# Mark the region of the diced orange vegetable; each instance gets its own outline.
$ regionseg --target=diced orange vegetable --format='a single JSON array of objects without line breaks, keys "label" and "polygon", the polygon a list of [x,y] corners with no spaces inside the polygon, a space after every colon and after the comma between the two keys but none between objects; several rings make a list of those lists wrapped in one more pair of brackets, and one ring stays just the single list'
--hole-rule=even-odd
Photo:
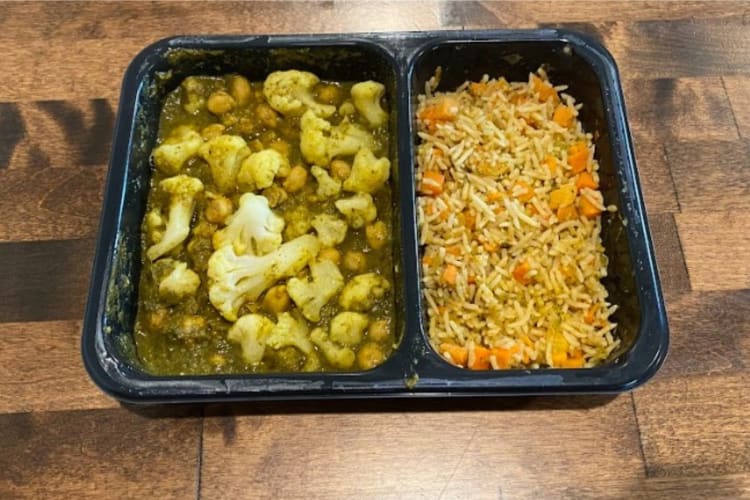
[{"label": "diced orange vegetable", "polygon": [[500,368],[506,369],[510,367],[511,359],[513,353],[517,351],[517,348],[512,349],[498,348],[492,348],[491,351],[491,355],[495,356],[495,360],[497,364]]},{"label": "diced orange vegetable", "polygon": [[576,350],[570,357],[566,356],[566,358],[560,365],[561,367],[566,368],[582,368],[585,362],[583,354],[580,350]]},{"label": "diced orange vegetable", "polygon": [[497,191],[490,193],[487,196],[487,201],[492,202],[500,200],[503,198],[503,194]]},{"label": "diced orange vegetable", "polygon": [[548,83],[544,81],[537,76],[532,74],[531,76],[532,86],[534,91],[539,94],[540,101],[546,101],[551,97],[555,103],[559,101],[559,98],[554,88]]},{"label": "diced orange vegetable", "polygon": [[457,267],[453,265],[448,264],[445,268],[442,274],[442,280],[446,283],[450,285],[455,285],[457,277],[458,271]]},{"label": "diced orange vegetable", "polygon": [[498,247],[496,243],[492,242],[485,242],[483,245],[484,249],[488,252],[494,252],[496,251]]},{"label": "diced orange vegetable", "polygon": [[518,180],[513,189],[513,195],[522,202],[526,202],[530,200],[534,197],[534,192],[530,185],[522,180]]},{"label": "diced orange vegetable", "polygon": [[561,367],[567,360],[567,354],[564,352],[556,352],[552,354],[552,358],[553,366],[557,367]]},{"label": "diced orange vegetable", "polygon": [[490,369],[491,366],[489,358],[492,352],[488,349],[480,346],[475,346],[473,352],[473,356],[469,355],[468,358],[468,368],[474,370],[485,370]]},{"label": "diced orange vegetable", "polygon": [[487,92],[488,88],[489,87],[487,83],[478,82],[474,82],[469,85],[469,90],[472,95],[476,96],[480,96]]},{"label": "diced orange vegetable", "polygon": [[454,97],[445,96],[434,104],[426,107],[420,112],[419,117],[422,120],[426,120],[431,122],[444,121],[452,121],[458,115],[459,107],[459,103]]},{"label": "diced orange vegetable", "polygon": [[460,216],[464,226],[468,229],[473,229],[475,225],[476,221],[476,216],[472,213],[468,211],[464,211]]},{"label": "diced orange vegetable", "polygon": [[512,272],[514,278],[519,284],[526,285],[532,282],[531,278],[527,277],[527,273],[531,270],[529,264],[525,262],[521,262],[516,266]]},{"label": "diced orange vegetable", "polygon": [[573,118],[573,109],[565,105],[560,104],[556,108],[553,114],[553,120],[561,126],[568,128],[572,122]]},{"label": "diced orange vegetable", "polygon": [[537,209],[534,205],[530,204],[528,205],[527,206],[527,211],[529,215],[535,215],[539,213]]},{"label": "diced orange vegetable", "polygon": [[449,354],[454,364],[458,366],[464,367],[466,365],[468,358],[468,350],[464,347],[460,346],[450,343],[442,343],[439,347],[440,352]]},{"label": "diced orange vegetable", "polygon": [[446,248],[446,252],[452,255],[457,256],[461,255],[461,250],[460,246],[456,245],[453,245]]},{"label": "diced orange vegetable", "polygon": [[428,267],[434,264],[434,259],[433,255],[428,254],[424,254],[423,258],[422,259],[422,263],[423,265]]},{"label": "diced orange vegetable", "polygon": [[595,312],[596,314],[597,305],[594,305],[591,307],[585,312],[584,317],[584,322],[590,325],[593,324],[594,320]]},{"label": "diced orange vegetable", "polygon": [[447,210],[443,210],[439,215],[439,219],[444,222],[447,221],[450,215],[450,212]]},{"label": "diced orange vegetable", "polygon": [[574,203],[577,191],[573,184],[566,184],[555,190],[550,193],[550,199],[549,203],[552,210],[556,209],[563,206],[570,205]]},{"label": "diced orange vegetable", "polygon": [[579,142],[570,147],[568,151],[568,161],[571,166],[574,173],[579,173],[585,170],[587,166],[589,157],[589,151],[585,142],[579,140]]},{"label": "diced orange vegetable", "polygon": [[467,283],[470,284],[474,284],[476,283],[476,279],[475,275],[472,274],[467,277]]},{"label": "diced orange vegetable", "polygon": [[442,193],[445,180],[445,176],[436,171],[426,171],[423,175],[420,187],[420,192],[425,195],[430,195],[435,196]]},{"label": "diced orange vegetable", "polygon": [[583,188],[598,189],[598,184],[590,173],[584,171],[584,172],[580,173],[576,180],[576,187],[580,190]]},{"label": "diced orange vegetable", "polygon": [[495,207],[493,211],[496,215],[500,215],[501,214],[505,211],[505,207],[501,205],[500,205],[496,207]]},{"label": "diced orange vegetable", "polygon": [[425,214],[429,216],[433,215],[435,212],[435,208],[434,203],[430,202],[425,205],[424,210]]},{"label": "diced orange vegetable", "polygon": [[565,221],[577,219],[578,215],[577,210],[575,206],[571,204],[571,205],[562,206],[557,209],[556,214],[559,221],[563,222]]},{"label": "diced orange vegetable", "polygon": [[550,171],[551,174],[554,174],[557,168],[557,160],[554,156],[549,155],[545,157],[544,162],[547,167]]},{"label": "diced orange vegetable", "polygon": [[593,218],[601,214],[601,210],[596,206],[589,201],[586,197],[581,197],[579,205],[580,210],[583,215],[589,218]]}]

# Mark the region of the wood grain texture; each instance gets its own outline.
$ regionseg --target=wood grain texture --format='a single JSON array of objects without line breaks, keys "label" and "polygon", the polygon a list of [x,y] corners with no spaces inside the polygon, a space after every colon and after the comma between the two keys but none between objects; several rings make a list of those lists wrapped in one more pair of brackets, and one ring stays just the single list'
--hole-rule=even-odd
[{"label": "wood grain texture", "polygon": [[0,414],[39,411],[53,411],[116,407],[117,403],[99,390],[85,373],[80,352],[81,321],[51,321],[46,322],[0,323],[0,402]]},{"label": "wood grain texture", "polygon": [[[460,497],[470,492],[480,498],[534,498],[545,496],[572,495],[581,487],[580,477],[590,468],[581,458],[596,448],[598,481],[636,479],[643,473],[636,427],[630,396],[622,396],[602,406],[554,409],[554,399],[533,401],[516,412],[491,411],[487,412],[391,413],[256,415],[231,415],[207,419],[205,423],[201,495],[210,498],[235,498],[248,491],[257,492],[257,498],[323,498],[400,496],[412,498]],[[533,439],[543,429],[544,439]]]},{"label": "wood grain texture", "polygon": [[82,317],[88,286],[94,247],[93,239],[76,240],[0,243],[0,273],[3,285],[0,289],[0,322],[44,321],[66,319],[78,319]]},{"label": "wood grain texture", "polygon": [[4,451],[0,456],[0,497],[5,498],[162,498],[195,498],[197,486],[197,471],[201,424],[197,418],[148,418],[123,409],[39,413],[27,413],[0,415],[0,434]]},{"label": "wood grain texture", "polygon": [[655,249],[658,270],[663,292],[668,299],[690,291],[690,282],[682,251],[679,235],[673,214],[666,213],[649,214],[649,224]]},{"label": "wood grain texture", "polygon": [[667,153],[681,210],[686,212],[699,211],[746,211],[750,206],[750,141],[716,141],[702,140],[694,142],[674,142],[666,144]]},{"label": "wood grain texture", "polygon": [[663,477],[683,477],[750,472],[750,391],[746,390],[750,379],[750,373],[731,375],[694,376],[654,381],[634,394],[648,475]]},{"label": "wood grain texture", "polygon": [[667,159],[665,148],[662,142],[651,137],[647,134],[636,132],[633,137],[637,166],[646,207],[648,213],[675,212],[679,210],[674,184]]},{"label": "wood grain texture", "polygon": [[728,290],[750,288],[750,233],[747,229],[750,225],[750,216],[745,212],[725,211],[727,212],[714,212],[684,213],[676,215],[676,220],[692,288],[696,290]]},{"label": "wood grain texture", "polygon": [[750,139],[750,82],[745,78],[733,76],[724,76],[722,79],[731,104],[735,119],[741,136],[746,139]]}]

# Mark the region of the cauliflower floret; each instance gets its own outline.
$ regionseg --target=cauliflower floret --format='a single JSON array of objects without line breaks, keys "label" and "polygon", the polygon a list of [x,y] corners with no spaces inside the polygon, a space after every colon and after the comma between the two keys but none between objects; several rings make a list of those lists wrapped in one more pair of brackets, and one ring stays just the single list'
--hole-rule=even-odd
[{"label": "cauliflower floret", "polygon": [[183,107],[188,113],[195,114],[199,112],[201,108],[205,107],[206,103],[204,84],[197,77],[189,76],[181,83]]},{"label": "cauliflower floret", "polygon": [[352,192],[374,193],[376,191],[388,181],[390,174],[390,161],[385,157],[377,159],[369,148],[363,148],[359,150],[354,158],[350,175],[344,180],[343,185],[344,190]]},{"label": "cauliflower floret", "polygon": [[346,120],[334,127],[326,120],[318,116],[311,111],[306,111],[300,121],[301,132],[300,141],[300,149],[305,159],[310,163],[324,166],[329,164],[332,158],[337,156],[354,155],[363,147],[375,149],[378,144],[370,133],[361,127]]},{"label": "cauliflower floret", "polygon": [[225,319],[235,321],[240,307],[247,302],[255,300],[278,280],[296,275],[316,256],[320,249],[320,243],[314,235],[303,235],[280,246],[277,250],[263,256],[247,255],[236,255],[232,245],[222,246],[211,255],[208,264],[207,273],[209,280],[209,300]]},{"label": "cauliflower floret", "polygon": [[284,219],[270,210],[268,200],[264,196],[247,193],[240,198],[238,210],[229,217],[227,226],[213,234],[212,242],[215,249],[228,245],[232,245],[236,254],[240,255],[249,253],[255,255],[264,255],[279,248],[282,242],[282,232],[284,228]]},{"label": "cauliflower floret", "polygon": [[250,150],[242,137],[234,135],[220,135],[209,140],[201,146],[199,152],[201,156],[209,165],[214,182],[220,191],[224,193],[229,193],[234,191],[236,187],[236,178],[243,160],[250,154]]},{"label": "cauliflower floret", "polygon": [[329,260],[318,260],[310,264],[311,281],[299,279],[295,277],[288,280],[287,285],[287,291],[289,295],[301,311],[304,317],[311,321],[316,322],[320,320],[320,312],[323,306],[340,291],[344,284],[344,279],[337,265]]},{"label": "cauliflower floret", "polygon": [[337,345],[329,339],[325,331],[321,328],[315,328],[310,335],[311,341],[317,346],[331,365],[340,369],[348,369],[352,367],[355,361],[356,356],[352,349],[345,347],[341,347]]},{"label": "cauliflower floret", "polygon": [[333,215],[325,214],[321,214],[314,217],[312,221],[312,226],[316,231],[322,247],[332,247],[344,241],[348,228],[347,224],[342,220]]},{"label": "cauliflower floret", "polygon": [[311,220],[312,216],[309,210],[304,205],[300,205],[284,213],[284,217],[286,221],[286,227],[284,231],[284,239],[288,241],[308,233],[311,227]]},{"label": "cauliflower floret", "polygon": [[158,262],[169,261],[167,264],[170,270],[166,276],[160,280],[158,287],[158,293],[161,298],[169,303],[176,303],[185,298],[195,294],[200,285],[200,278],[198,274],[192,270],[188,268],[186,263],[169,259],[163,259]]},{"label": "cauliflower floret", "polygon": [[326,170],[318,166],[312,166],[310,171],[317,181],[318,185],[316,192],[317,198],[324,199],[336,197],[340,194],[342,185],[340,181],[331,177]]},{"label": "cauliflower floret", "polygon": [[186,162],[196,155],[204,142],[200,134],[188,126],[179,126],[158,146],[153,150],[152,159],[156,168],[167,175],[174,175],[180,172]]},{"label": "cauliflower floret", "polygon": [[332,319],[330,327],[330,339],[340,344],[348,346],[357,346],[362,340],[364,332],[368,325],[369,321],[368,317],[364,314],[346,311],[338,314]]},{"label": "cauliflower floret", "polygon": [[367,311],[373,307],[376,301],[384,296],[391,286],[387,279],[375,273],[364,273],[356,276],[346,284],[339,298],[339,304],[343,309],[363,312]]},{"label": "cauliflower floret", "polygon": [[157,243],[162,239],[166,223],[161,210],[159,207],[155,207],[147,213],[145,220],[146,231],[152,243]]},{"label": "cauliflower floret", "polygon": [[354,106],[365,119],[371,127],[376,128],[385,124],[388,119],[388,113],[382,109],[380,102],[385,92],[385,85],[374,81],[365,81],[353,85],[351,89],[351,94]]},{"label": "cauliflower floret", "polygon": [[262,360],[265,350],[267,338],[275,326],[273,322],[264,316],[257,314],[247,314],[239,318],[229,330],[227,338],[231,341],[240,344],[242,351],[242,356],[245,361],[252,365],[258,364]]},{"label": "cauliflower floret", "polygon": [[309,109],[320,116],[328,117],[336,112],[335,106],[323,104],[316,102],[312,92],[315,85],[319,82],[319,78],[312,73],[298,70],[290,70],[286,71],[277,71],[268,75],[263,86],[263,92],[270,106],[275,110],[286,115],[299,116]]},{"label": "cauliflower floret", "polygon": [[362,227],[371,222],[377,218],[377,210],[371,195],[367,193],[359,193],[351,197],[338,200],[335,203],[337,210],[344,215],[351,227],[357,229]]},{"label": "cauliflower floret", "polygon": [[174,177],[170,177],[161,181],[159,186],[170,195],[169,213],[165,231],[158,243],[151,246],[147,251],[148,258],[153,261],[171,251],[183,242],[189,234],[191,220],[197,196],[204,188],[203,184],[199,179],[185,175],[179,175]]},{"label": "cauliflower floret", "polygon": [[286,157],[274,149],[266,149],[259,152],[251,154],[243,161],[237,176],[237,183],[241,190],[246,191],[250,191],[264,189],[270,187],[273,183],[275,177],[281,169],[288,171],[290,167],[289,163]]},{"label": "cauliflower floret", "polygon": [[277,350],[288,346],[295,347],[308,356],[313,350],[313,346],[308,337],[308,329],[305,323],[297,320],[289,313],[283,313],[279,315],[277,323],[266,339],[266,345]]}]

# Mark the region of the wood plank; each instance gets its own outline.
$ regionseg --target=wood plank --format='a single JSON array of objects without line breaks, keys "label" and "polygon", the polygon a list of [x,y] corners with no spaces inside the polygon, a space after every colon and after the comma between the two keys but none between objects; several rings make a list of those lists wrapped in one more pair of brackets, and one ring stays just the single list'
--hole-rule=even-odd
[{"label": "wood plank", "polygon": [[646,462],[648,475],[662,477],[686,477],[702,475],[719,475],[750,472],[750,392],[746,389],[750,381],[750,372],[730,375],[695,376],[655,380],[634,393],[636,409]]},{"label": "wood plank", "polygon": [[135,498],[195,498],[198,479],[197,475],[201,422],[199,418],[149,418],[124,409],[0,415],[0,434],[3,444],[3,452],[0,456],[0,498],[108,498],[112,497]]},{"label": "wood plank", "polygon": [[102,203],[104,182],[106,175],[106,167],[82,167],[0,170],[0,213],[4,214],[0,227],[0,241],[27,241],[61,239],[88,238],[96,235]]},{"label": "wood plank", "polygon": [[697,290],[728,290],[750,288],[750,233],[747,229],[750,225],[750,215],[741,212],[728,211],[706,213],[702,212],[684,213],[675,216],[689,275],[692,289]]},{"label": "wood plank", "polygon": [[750,373],[750,290],[734,291],[696,292],[676,296],[672,295],[667,297],[667,308],[670,330],[670,343],[668,356],[659,374],[664,377],[734,373],[744,371]]},{"label": "wood plank", "polygon": [[743,138],[750,139],[750,82],[747,78],[730,76],[722,76],[723,80],[740,133]]},{"label": "wood plank", "polygon": [[0,402],[0,413],[14,413],[34,411],[49,411],[117,407],[117,402],[104,394],[91,382],[83,366],[80,351],[81,321],[54,321],[33,323],[0,323]]},{"label": "wood plank", "polygon": [[649,225],[656,256],[658,270],[662,287],[663,293],[668,299],[690,291],[690,283],[677,229],[673,214],[667,213],[649,214]]},{"label": "wood plank", "polygon": [[[580,457],[597,454],[597,479],[634,481],[644,473],[631,399],[626,395],[603,404],[602,398],[546,398],[476,402],[456,400],[437,403],[419,401],[335,403],[297,405],[297,414],[290,414],[287,406],[253,407],[248,415],[236,414],[237,408],[205,421],[201,495],[210,498],[237,498],[251,490],[256,498],[377,498],[388,496],[436,498],[440,496],[474,498],[527,498],[552,497],[581,488],[581,477],[590,477],[590,465]],[[506,406],[517,411],[498,411]]]},{"label": "wood plank", "polygon": [[89,281],[94,248],[93,239],[55,241],[0,243],[0,275],[2,279],[0,290],[0,323],[9,322],[40,321],[71,319],[78,319],[82,317]]},{"label": "wood plank", "polygon": [[630,124],[634,132],[653,140],[660,140],[665,144],[672,141],[727,140],[737,140],[739,136],[730,104],[720,78],[716,77],[664,79],[649,80],[637,79],[633,80],[625,79],[623,85]]},{"label": "wood plank", "polygon": [[667,152],[681,211],[717,211],[745,210],[750,207],[750,141],[714,141],[706,140],[695,142],[675,142],[667,144]]},{"label": "wood plank", "polygon": [[679,210],[673,181],[670,172],[664,147],[662,143],[636,131],[633,136],[638,171],[646,207],[648,213],[675,212]]}]

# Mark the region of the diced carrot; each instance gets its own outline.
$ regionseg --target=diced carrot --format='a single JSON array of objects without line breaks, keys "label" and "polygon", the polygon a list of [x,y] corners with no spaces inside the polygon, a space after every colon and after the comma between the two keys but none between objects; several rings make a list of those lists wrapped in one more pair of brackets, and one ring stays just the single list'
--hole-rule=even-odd
[{"label": "diced carrot", "polygon": [[433,265],[434,263],[434,256],[430,254],[424,254],[422,259],[422,263],[423,265],[428,267]]},{"label": "diced carrot", "polygon": [[596,314],[597,305],[595,304],[586,311],[584,315],[584,322],[590,325],[593,324],[594,320],[595,312]]},{"label": "diced carrot", "polygon": [[470,230],[474,228],[476,221],[476,216],[472,213],[468,211],[464,211],[461,215],[462,222],[465,227]]},{"label": "diced carrot", "polygon": [[488,252],[494,252],[497,250],[498,246],[496,243],[492,242],[485,242],[483,245],[484,249]]},{"label": "diced carrot", "polygon": [[544,160],[544,162],[551,174],[554,174],[557,168],[557,159],[551,155],[547,155]]},{"label": "diced carrot", "polygon": [[451,121],[455,119],[458,114],[459,108],[459,103],[454,97],[445,96],[434,104],[426,107],[420,112],[419,117],[422,120],[426,120],[431,122],[446,121]]},{"label": "diced carrot", "polygon": [[534,197],[534,192],[530,185],[522,180],[516,181],[513,191],[513,196],[523,202],[526,202],[530,200]]},{"label": "diced carrot", "polygon": [[572,122],[573,118],[573,109],[565,105],[560,104],[556,108],[553,114],[553,120],[561,126],[568,128]]},{"label": "diced carrot", "polygon": [[439,215],[439,219],[444,222],[447,221],[450,215],[450,212],[447,210],[443,210]]},{"label": "diced carrot", "polygon": [[585,142],[579,141],[568,149],[568,161],[571,166],[574,173],[579,173],[585,170],[587,166],[589,157],[589,151]]},{"label": "diced carrot", "polygon": [[491,354],[495,356],[495,360],[497,364],[500,368],[506,369],[510,367],[511,358],[514,350],[510,349],[500,348],[491,348]]},{"label": "diced carrot", "polygon": [[527,97],[524,95],[519,93],[511,96],[510,101],[511,103],[516,105],[521,104],[527,100]]},{"label": "diced carrot", "polygon": [[487,92],[488,88],[489,87],[487,83],[478,82],[474,82],[469,85],[469,90],[472,95],[476,96],[480,96]]},{"label": "diced carrot", "polygon": [[540,101],[546,101],[551,97],[556,104],[559,100],[557,93],[553,87],[549,83],[545,82],[537,76],[532,74],[531,76],[532,86],[534,91],[539,94]]},{"label": "diced carrot", "polygon": [[460,246],[456,245],[453,245],[446,248],[446,252],[452,255],[457,256],[461,255],[461,250]]},{"label": "diced carrot", "polygon": [[468,358],[468,368],[474,370],[488,370],[491,366],[489,358],[492,352],[488,349],[480,346],[475,346],[473,352],[473,356],[469,355]]},{"label": "diced carrot", "polygon": [[442,193],[445,180],[445,176],[436,171],[426,171],[423,175],[420,187],[420,192],[425,195],[437,196]]},{"label": "diced carrot", "polygon": [[561,367],[567,360],[567,354],[564,352],[556,352],[552,354],[552,358],[553,366],[557,367]]},{"label": "diced carrot", "polygon": [[467,277],[467,283],[470,284],[474,284],[476,283],[476,279],[475,275],[471,274]]},{"label": "diced carrot", "polygon": [[446,283],[450,285],[455,285],[457,277],[458,271],[457,267],[449,263],[445,268],[442,274],[442,280]]},{"label": "diced carrot", "polygon": [[500,200],[503,198],[503,194],[501,192],[495,191],[496,192],[492,192],[487,195],[487,200],[488,202],[492,202]]},{"label": "diced carrot", "polygon": [[464,347],[450,343],[442,343],[439,347],[440,353],[448,353],[452,360],[455,365],[463,367],[466,365],[468,358],[468,350]]},{"label": "diced carrot", "polygon": [[571,204],[572,205],[567,205],[557,208],[556,214],[559,221],[564,222],[564,221],[573,220],[579,217],[575,206]]},{"label": "diced carrot", "polygon": [[584,195],[580,200],[579,206],[581,213],[585,216],[589,218],[593,218],[601,214],[601,210],[587,199]]},{"label": "diced carrot", "polygon": [[577,190],[573,184],[566,184],[555,190],[550,193],[550,199],[549,204],[551,209],[556,209],[560,207],[573,204],[575,200]]},{"label": "diced carrot", "polygon": [[496,215],[500,215],[501,214],[505,211],[505,207],[501,205],[500,205],[496,207],[495,207],[493,211]]},{"label": "diced carrot", "polygon": [[529,264],[525,262],[521,262],[516,266],[512,272],[514,278],[519,284],[526,285],[532,282],[531,278],[527,277],[527,273],[531,270]]},{"label": "diced carrot", "polygon": [[566,368],[579,368],[583,367],[585,361],[583,354],[580,350],[575,350],[570,356],[566,356],[566,358],[560,365],[561,367]]},{"label": "diced carrot", "polygon": [[539,213],[537,209],[534,205],[530,204],[527,207],[527,211],[529,215],[535,215]]},{"label": "diced carrot", "polygon": [[584,171],[578,175],[577,179],[575,184],[579,191],[583,188],[598,189],[598,183],[594,179],[592,175],[588,172]]}]

